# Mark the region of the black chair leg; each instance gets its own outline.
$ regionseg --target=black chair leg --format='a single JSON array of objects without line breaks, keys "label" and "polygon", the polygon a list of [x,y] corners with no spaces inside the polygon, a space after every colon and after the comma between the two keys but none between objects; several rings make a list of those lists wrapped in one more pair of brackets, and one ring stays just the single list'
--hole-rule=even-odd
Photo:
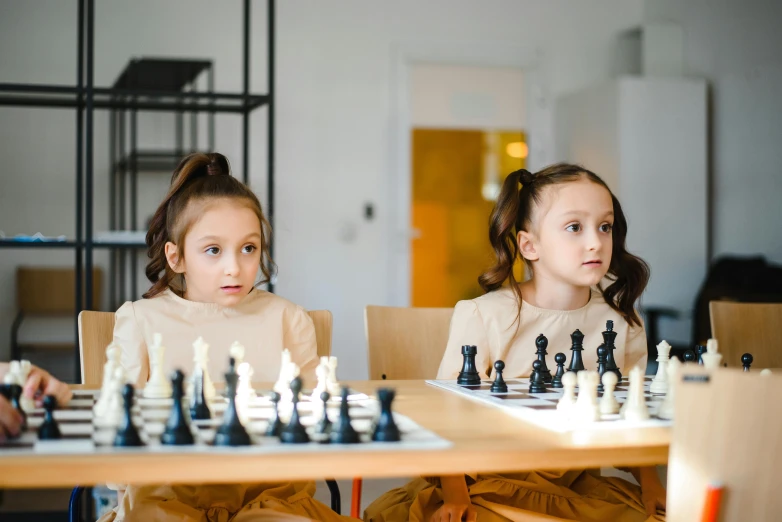
[{"label": "black chair leg", "polygon": [[337,482],[333,479],[327,479],[326,482],[331,494],[331,508],[336,514],[341,514],[341,496],[339,488]]}]

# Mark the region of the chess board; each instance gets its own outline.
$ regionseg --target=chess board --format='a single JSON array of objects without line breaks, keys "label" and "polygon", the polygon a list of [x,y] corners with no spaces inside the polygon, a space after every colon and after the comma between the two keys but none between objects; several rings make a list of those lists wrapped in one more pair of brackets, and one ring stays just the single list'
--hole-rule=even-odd
[{"label": "chess board", "polygon": [[[431,451],[450,447],[451,443],[419,425],[406,416],[393,412],[394,418],[402,434],[399,442],[371,442],[372,427],[380,409],[378,401],[363,394],[351,393],[349,397],[349,409],[354,429],[359,433],[361,442],[357,444],[334,444],[315,433],[314,427],[322,415],[322,403],[311,401],[309,395],[302,396],[299,406],[301,421],[313,441],[302,444],[284,444],[276,437],[266,437],[265,433],[270,420],[274,418],[273,405],[269,398],[260,393],[243,408],[244,425],[252,440],[251,446],[227,447],[213,445],[215,434],[222,421],[228,401],[220,396],[210,403],[212,420],[190,420],[190,426],[197,443],[189,446],[161,445],[160,438],[171,410],[172,400],[136,398],[132,411],[135,423],[146,446],[140,447],[112,447],[116,429],[96,426],[93,410],[99,390],[76,390],[68,406],[53,413],[62,435],[62,439],[49,441],[38,440],[37,431],[44,419],[44,409],[37,409],[27,414],[28,426],[19,438],[0,442],[0,459],[4,455],[37,453],[60,454],[91,454],[103,452],[156,453],[160,454],[215,453],[234,453],[254,454],[295,452],[352,451],[380,451],[392,449]],[[328,418],[335,424],[339,417],[340,398],[332,398],[327,405]],[[290,413],[280,402],[280,418],[285,422]]]},{"label": "chess board", "polygon": [[[587,423],[572,421],[557,410],[557,404],[563,393],[562,389],[555,389],[548,386],[546,393],[529,393],[529,378],[507,379],[508,393],[491,393],[491,380],[482,381],[480,385],[458,385],[455,380],[426,380],[428,384],[453,392],[484,403],[499,407],[511,415],[528,421],[547,429],[558,432],[574,432],[580,430],[611,430],[631,428],[662,427],[671,426],[671,421],[656,418],[657,410],[664,397],[659,395],[653,395],[649,391],[653,376],[645,376],[644,385],[644,396],[651,418],[644,421],[632,422],[622,419],[619,414],[601,415],[600,421]],[[628,378],[624,375],[615,388],[614,395],[621,406],[627,397],[629,386]],[[602,396],[602,392],[598,392],[598,397]]]}]

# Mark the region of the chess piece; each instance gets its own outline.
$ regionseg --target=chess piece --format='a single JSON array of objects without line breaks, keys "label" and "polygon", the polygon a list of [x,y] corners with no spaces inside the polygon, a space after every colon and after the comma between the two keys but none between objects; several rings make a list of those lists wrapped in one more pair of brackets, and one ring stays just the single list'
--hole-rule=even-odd
[{"label": "chess piece", "polygon": [[204,394],[207,400],[211,401],[215,398],[216,394],[215,388],[208,372],[208,355],[209,345],[202,337],[198,337],[193,344],[194,352],[194,370],[192,378],[192,387],[194,388],[196,382],[200,379],[199,372],[203,372],[204,390]]},{"label": "chess piece", "polygon": [[613,326],[614,324],[612,320],[606,320],[606,330],[601,333],[604,343],[603,343],[607,350],[606,371],[614,372],[617,376],[619,382],[623,378],[620,370],[617,366],[614,356],[614,350],[616,349],[615,342],[617,332],[613,331]]},{"label": "chess piece", "polygon": [[295,444],[302,443],[306,443],[310,441],[309,437],[305,429],[300,420],[298,408],[298,404],[302,387],[302,382],[301,378],[297,376],[291,381],[292,403],[293,408],[291,417],[289,422],[282,430],[280,436],[281,442]]},{"label": "chess piece", "polygon": [[623,419],[633,422],[643,421],[649,419],[649,414],[644,395],[644,372],[640,367],[636,366],[630,372],[629,379],[630,383],[627,397],[620,411]]},{"label": "chess piece", "polygon": [[349,411],[348,396],[349,391],[347,387],[342,387],[341,394],[340,415],[336,427],[333,427],[330,436],[331,442],[339,444],[351,444],[360,442],[359,436],[351,424],[351,420]]},{"label": "chess piece", "polygon": [[188,422],[183,405],[184,387],[184,375],[181,370],[176,369],[173,373],[171,377],[173,404],[164,431],[161,436],[161,443],[165,445],[193,445],[195,441]]},{"label": "chess piece", "polygon": [[602,382],[602,377],[606,371],[607,358],[608,350],[603,343],[597,349],[597,354],[598,370],[597,368],[599,382],[597,388],[597,392],[603,392],[604,388]]},{"label": "chess piece", "polygon": [[20,415],[22,419],[21,427],[23,432],[27,427],[27,417],[25,412],[21,406],[21,398],[23,391],[23,389],[21,385],[15,383],[15,380],[9,379],[7,383],[5,381],[0,387],[0,395],[6,398],[6,400],[10,402],[12,406]]},{"label": "chess piece", "polygon": [[545,356],[546,358],[547,353],[546,349],[548,344],[548,340],[542,333],[535,340],[537,351],[536,350],[537,360],[541,361],[541,366],[540,373],[544,383],[549,384],[552,382],[552,376],[550,371],[547,366]]},{"label": "chess piece", "polygon": [[566,355],[560,352],[555,355],[555,360],[557,367],[555,374],[552,379],[551,388],[562,388],[562,377],[565,371],[564,369],[564,365],[566,361]]},{"label": "chess piece", "polygon": [[465,345],[460,349],[463,356],[463,367],[457,378],[457,384],[462,385],[479,385],[481,381],[480,377],[475,365],[475,358],[477,354],[477,347],[473,345]]},{"label": "chess piece", "polygon": [[395,390],[387,388],[382,388],[378,390],[377,395],[381,408],[379,416],[372,434],[372,440],[378,442],[396,442],[401,440],[401,434],[399,429],[395,422],[392,411],[392,405],[395,395]]},{"label": "chess piece", "polygon": [[328,368],[328,372],[326,381],[327,389],[331,395],[337,396],[340,392],[340,386],[338,381],[336,372],[338,362],[337,357],[333,356],[326,357],[326,361]]},{"label": "chess piece", "polygon": [[722,354],[718,353],[718,343],[716,339],[708,339],[706,347],[706,353],[703,354],[702,357],[705,367],[709,369],[714,369],[719,368],[722,358]]},{"label": "chess piece", "polygon": [[96,417],[101,417],[105,412],[108,401],[111,384],[110,384],[114,377],[114,372],[116,368],[120,366],[121,349],[119,345],[112,343],[106,348],[106,362],[103,368],[103,375],[102,384],[99,396],[93,408]]},{"label": "chess piece", "polygon": [[[27,381],[32,368],[32,363],[28,360],[21,360],[20,363],[19,383],[23,388]],[[35,408],[35,402],[32,398],[22,394],[20,401],[21,410],[24,412],[32,412]]]},{"label": "chess piece", "polygon": [[599,379],[597,371],[585,370],[576,374],[579,388],[578,397],[575,405],[573,409],[573,417],[577,420],[583,422],[593,422],[598,421],[600,417],[600,413],[597,401],[597,390]]},{"label": "chess piece", "polygon": [[280,373],[278,379],[273,386],[273,390],[282,396],[289,391],[290,383],[295,376],[296,375],[290,375],[291,371],[290,366],[292,362],[290,351],[286,348],[282,352],[280,368]]},{"label": "chess piece", "polygon": [[329,418],[327,412],[327,403],[330,398],[330,395],[328,391],[325,390],[321,392],[319,399],[322,401],[322,414],[320,419],[315,428],[317,434],[323,434],[328,435],[332,428],[332,423]]},{"label": "chess piece", "polygon": [[271,400],[273,404],[273,409],[274,417],[269,422],[265,435],[268,437],[279,437],[282,430],[282,424],[279,415],[278,405],[281,397],[280,394],[275,391],[271,392]]},{"label": "chess piece", "polygon": [[599,409],[601,414],[615,414],[619,412],[619,404],[614,396],[614,392],[618,379],[615,373],[607,371],[603,375],[601,380],[604,387],[603,393],[599,403]]},{"label": "chess piece", "polygon": [[741,361],[743,366],[743,370],[744,372],[748,372],[750,371],[750,367],[753,361],[753,356],[749,353],[744,353],[741,358]]},{"label": "chess piece", "polygon": [[576,402],[575,392],[576,382],[577,380],[576,373],[568,371],[562,376],[561,381],[564,389],[563,394],[557,405],[557,410],[566,417],[569,417],[572,409]]},{"label": "chess piece", "polygon": [[57,398],[51,395],[47,395],[43,401],[43,407],[45,411],[44,419],[38,430],[38,440],[54,440],[61,439],[62,436],[57,423],[54,418],[53,413],[57,406]]},{"label": "chess piece", "polygon": [[130,447],[145,446],[132,419],[132,410],[134,395],[134,388],[132,384],[126,383],[122,392],[123,400],[123,417],[114,439],[113,445],[117,447]]},{"label": "chess piece", "polygon": [[144,398],[170,398],[172,393],[170,383],[166,378],[164,372],[164,362],[165,348],[162,344],[162,335],[156,332],[153,336],[153,342],[148,348],[150,367],[150,377],[143,391]]},{"label": "chess piece", "polygon": [[196,420],[204,420],[211,419],[211,412],[205,396],[204,385],[204,376],[203,372],[199,372],[200,377],[195,383],[191,399],[190,410],[191,419]]},{"label": "chess piece", "polygon": [[585,370],[582,359],[583,343],[584,336],[577,328],[571,335],[571,339],[572,343],[571,350],[572,353],[570,366],[568,370],[576,373]]},{"label": "chess piece", "polygon": [[237,369],[238,377],[237,396],[242,403],[247,403],[252,398],[256,397],[256,393],[252,386],[252,376],[254,371],[248,362],[243,362],[238,365]]},{"label": "chess piece", "polygon": [[124,409],[124,405],[122,395],[122,390],[125,383],[125,371],[121,366],[117,366],[114,370],[114,374],[108,384],[108,388],[105,398],[105,406],[99,415],[97,411],[94,418],[94,424],[101,428],[116,428],[121,424]]},{"label": "chess piece", "polygon": [[531,376],[529,389],[529,393],[545,393],[546,389],[541,373],[541,362],[538,360],[534,360],[532,366],[533,364],[533,371]]},{"label": "chess piece", "polygon": [[4,384],[9,384],[7,385],[16,384],[23,387],[24,382],[21,378],[21,366],[20,361],[16,360],[11,360],[8,366],[8,369],[4,376],[3,380]]},{"label": "chess piece", "polygon": [[704,345],[698,345],[696,346],[697,356],[697,363],[700,365],[704,365],[703,356],[706,352],[708,348]]},{"label": "chess piece", "polygon": [[505,365],[504,361],[499,360],[494,363],[495,373],[495,378],[490,390],[491,393],[504,393],[508,392],[508,388],[503,378],[503,372]]},{"label": "chess piece", "polygon": [[225,373],[226,390],[226,394],[228,402],[228,406],[224,412],[223,421],[216,432],[214,443],[217,446],[246,446],[252,444],[249,435],[242,424],[239,416],[236,404],[236,391],[238,384],[238,375],[236,372],[235,360],[231,357],[229,360],[229,370]]},{"label": "chess piece", "polygon": [[234,341],[229,349],[229,356],[233,358],[237,367],[240,367],[244,360],[246,350],[244,346],[240,343],[238,341]]},{"label": "chess piece", "polygon": [[658,395],[667,393],[668,388],[668,384],[667,380],[669,355],[671,348],[670,344],[663,340],[656,346],[658,355],[657,360],[658,365],[656,374],[652,381],[650,388],[650,393]]},{"label": "chess piece", "polygon": [[673,420],[674,417],[675,391],[677,384],[677,374],[681,366],[680,361],[674,357],[669,362],[666,369],[668,376],[668,389],[665,397],[658,407],[657,417],[667,420]]},{"label": "chess piece", "polygon": [[767,368],[765,368],[760,371],[759,375],[765,377],[773,375],[771,369]]},{"label": "chess piece", "polygon": [[690,349],[686,349],[683,354],[684,362],[689,363],[694,363],[697,361],[697,357],[696,353],[692,350]]},{"label": "chess piece", "polygon": [[328,377],[330,369],[328,362],[328,357],[321,357],[320,361],[315,371],[317,380],[317,384],[311,395],[311,400],[314,404],[324,391],[328,391]]}]

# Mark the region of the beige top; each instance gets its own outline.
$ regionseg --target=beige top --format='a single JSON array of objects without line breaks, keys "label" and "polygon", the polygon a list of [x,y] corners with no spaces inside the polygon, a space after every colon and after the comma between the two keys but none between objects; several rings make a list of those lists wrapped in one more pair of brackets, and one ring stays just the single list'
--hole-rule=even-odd
[{"label": "beige top", "polygon": [[217,304],[189,301],[168,290],[153,298],[124,303],[116,313],[113,341],[121,346],[121,363],[127,374],[128,380],[140,387],[147,382],[149,375],[148,345],[152,343],[155,332],[162,334],[162,343],[165,348],[164,369],[166,376],[179,367],[186,375],[192,374],[194,353],[193,343],[200,335],[210,346],[208,352],[208,371],[213,382],[223,382],[228,365],[231,344],[236,340],[245,346],[245,359],[254,369],[253,381],[273,382],[278,379],[283,348],[287,348],[291,353],[291,360],[300,366],[302,379],[308,384],[314,385],[316,367],[318,363],[315,329],[312,320],[303,308],[277,295],[261,290],[253,289],[236,307],[223,307]]},{"label": "beige top", "polygon": [[625,376],[633,366],[638,365],[645,369],[647,360],[647,345],[644,327],[632,327],[614,310],[607,305],[598,290],[593,290],[589,302],[582,308],[566,311],[542,309],[523,301],[521,309],[520,322],[516,324],[517,302],[511,288],[503,288],[474,299],[457,302],[452,319],[448,342],[438,373],[438,379],[454,379],[462,369],[463,357],[460,350],[463,345],[473,345],[477,347],[476,366],[483,379],[488,377],[496,360],[503,360],[506,366],[502,375],[506,378],[525,377],[530,375],[533,361],[537,358],[535,340],[542,332],[548,339],[546,363],[553,376],[556,369],[554,357],[559,351],[567,355],[566,370],[571,360],[571,335],[577,328],[584,334],[582,358],[586,369],[597,370],[596,348],[603,343],[601,332],[606,330],[606,320],[613,320],[616,335],[614,357],[619,368]]}]

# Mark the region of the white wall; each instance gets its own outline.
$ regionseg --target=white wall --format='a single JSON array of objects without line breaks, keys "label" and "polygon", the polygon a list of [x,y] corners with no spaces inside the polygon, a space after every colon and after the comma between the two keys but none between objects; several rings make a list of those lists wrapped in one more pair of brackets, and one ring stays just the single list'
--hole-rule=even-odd
[{"label": "white wall", "polygon": [[[642,0],[547,1],[521,0],[340,1],[288,0],[278,2],[277,49],[277,260],[280,270],[277,292],[308,308],[331,308],[335,317],[334,346],[342,377],[366,377],[363,306],[389,302],[388,270],[391,263],[392,207],[388,194],[395,128],[400,115],[393,113],[395,52],[400,47],[521,48],[537,57],[539,85],[534,100],[548,107],[553,96],[607,79],[612,68],[614,42],[619,32],[640,23],[643,12]],[[131,56],[201,56],[216,59],[219,91],[240,89],[240,2],[221,2],[219,10],[209,1],[102,0],[97,6],[96,84],[108,85]],[[8,233],[40,231],[50,234],[72,232],[73,154],[73,115],[63,112],[0,108],[0,147],[4,160],[0,228]],[[59,0],[1,1],[3,15],[0,19],[0,81],[72,83],[75,76],[76,6]],[[0,259],[0,339],[7,339],[12,310],[13,267],[20,262],[38,262],[38,253],[2,251]],[[265,24],[262,2],[253,2],[253,91],[265,90]],[[263,197],[265,118],[262,110],[252,116],[252,182]],[[217,146],[240,168],[239,121],[228,116],[219,119]],[[96,156],[96,194],[106,194],[107,151],[104,116],[96,118]],[[144,123],[146,143],[163,145],[168,121],[161,116]],[[543,141],[550,140],[551,124],[543,118],[529,131]],[[365,202],[374,203],[377,217],[368,222],[361,217]],[[96,201],[97,219],[105,218],[105,201]],[[68,262],[71,258],[63,253],[58,259],[47,256],[46,261]],[[36,186],[25,187],[25,176],[36,176]],[[454,64],[479,65],[466,56]],[[36,203],[22,206],[16,203],[33,196]],[[27,189],[48,186],[47,194]]]}]

